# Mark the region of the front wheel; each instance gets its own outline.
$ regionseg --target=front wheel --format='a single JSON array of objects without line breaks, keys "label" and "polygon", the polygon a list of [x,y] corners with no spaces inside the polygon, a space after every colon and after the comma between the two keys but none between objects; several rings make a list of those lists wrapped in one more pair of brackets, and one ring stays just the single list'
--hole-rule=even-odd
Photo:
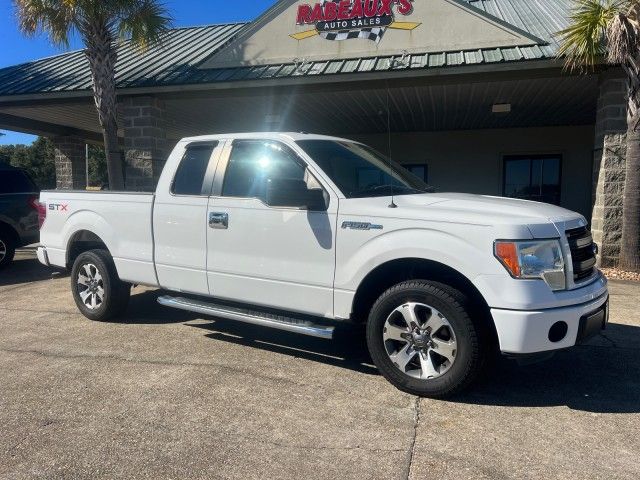
[{"label": "front wheel", "polygon": [[400,390],[419,396],[438,398],[450,396],[463,390],[478,376],[486,356],[480,342],[482,332],[470,318],[464,295],[451,287],[436,282],[413,280],[398,284],[382,294],[371,309],[367,326],[367,342],[372,359],[384,377]]},{"label": "front wheel", "polygon": [[129,302],[131,286],[119,279],[112,257],[106,250],[95,249],[81,253],[76,259],[73,265],[71,275],[71,286],[75,303],[82,314],[91,320],[102,321],[110,320],[124,313]]}]

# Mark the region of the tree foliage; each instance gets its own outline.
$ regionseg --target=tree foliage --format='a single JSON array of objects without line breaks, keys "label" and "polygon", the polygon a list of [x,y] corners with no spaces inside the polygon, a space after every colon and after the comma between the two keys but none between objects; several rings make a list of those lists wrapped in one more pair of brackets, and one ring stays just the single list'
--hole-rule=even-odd
[{"label": "tree foliage", "polygon": [[640,272],[640,0],[577,0],[575,8],[571,16],[571,25],[558,33],[562,43],[559,53],[568,69],[586,72],[594,69],[596,65],[604,61],[614,65],[620,65],[626,74],[628,88],[627,103],[626,164],[622,219],[622,235],[619,264],[622,268]]},{"label": "tree foliage", "polygon": [[118,137],[116,84],[115,79],[118,51],[115,44],[119,40],[127,39],[142,51],[150,44],[158,42],[171,23],[171,19],[164,5],[156,0],[14,0],[20,29],[27,35],[46,33],[54,43],[67,47],[71,34],[77,33],[86,47],[84,53],[88,61],[91,73],[93,94],[99,121],[103,131],[104,144],[107,158],[107,167],[111,188],[116,189],[124,189],[122,154],[119,147]]},{"label": "tree foliage", "polygon": [[89,145],[88,172],[89,186],[94,187],[102,187],[109,184],[108,179],[106,158],[103,146]]},{"label": "tree foliage", "polygon": [[[6,145],[0,146],[0,161],[25,170],[29,173],[40,189],[56,189],[55,154],[54,144],[47,137],[40,137],[31,145]],[[105,154],[102,146],[90,145],[88,162],[89,180],[89,186],[96,187],[101,187],[108,184],[108,179]]]},{"label": "tree foliage", "polygon": [[0,161],[14,166],[26,170],[41,189],[48,189],[55,188],[56,184],[55,171],[55,151],[52,142],[48,139],[44,137],[40,137],[31,145],[6,145],[0,146]]}]

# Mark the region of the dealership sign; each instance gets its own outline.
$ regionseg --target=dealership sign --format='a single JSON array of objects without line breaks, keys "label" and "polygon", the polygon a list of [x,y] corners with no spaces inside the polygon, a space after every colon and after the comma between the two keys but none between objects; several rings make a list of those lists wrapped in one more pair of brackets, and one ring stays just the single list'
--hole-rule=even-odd
[{"label": "dealership sign", "polygon": [[296,23],[300,26],[313,26],[314,28],[290,35],[298,41],[318,35],[327,40],[338,41],[360,38],[380,42],[387,28],[407,30],[412,30],[418,27],[420,23],[397,21],[401,17],[409,17],[413,12],[413,0],[322,0],[314,4],[302,4],[298,6]]}]

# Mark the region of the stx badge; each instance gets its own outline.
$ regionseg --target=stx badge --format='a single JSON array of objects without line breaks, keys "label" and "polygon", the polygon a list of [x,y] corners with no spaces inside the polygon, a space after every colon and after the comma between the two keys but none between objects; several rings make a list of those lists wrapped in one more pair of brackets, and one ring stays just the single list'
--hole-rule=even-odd
[{"label": "stx badge", "polygon": [[294,39],[301,40],[318,35],[327,40],[339,41],[358,38],[371,40],[377,43],[381,41],[387,28],[407,30],[412,30],[418,27],[421,23],[405,22],[396,22],[395,15],[410,16],[413,12],[413,0],[322,0],[314,5],[303,4],[298,7],[297,20],[297,25],[315,25],[313,29],[289,35]]},{"label": "stx badge", "polygon": [[68,204],[49,204],[48,209],[52,211],[58,211],[63,212],[61,211],[67,212],[68,210]]}]

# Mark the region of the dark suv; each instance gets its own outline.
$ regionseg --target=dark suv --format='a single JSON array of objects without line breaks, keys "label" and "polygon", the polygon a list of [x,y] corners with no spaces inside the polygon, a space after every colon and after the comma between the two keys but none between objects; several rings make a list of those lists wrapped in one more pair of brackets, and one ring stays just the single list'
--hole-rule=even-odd
[{"label": "dark suv", "polygon": [[33,181],[26,172],[0,162],[0,270],[12,262],[16,248],[38,242],[39,238],[39,190]]}]

